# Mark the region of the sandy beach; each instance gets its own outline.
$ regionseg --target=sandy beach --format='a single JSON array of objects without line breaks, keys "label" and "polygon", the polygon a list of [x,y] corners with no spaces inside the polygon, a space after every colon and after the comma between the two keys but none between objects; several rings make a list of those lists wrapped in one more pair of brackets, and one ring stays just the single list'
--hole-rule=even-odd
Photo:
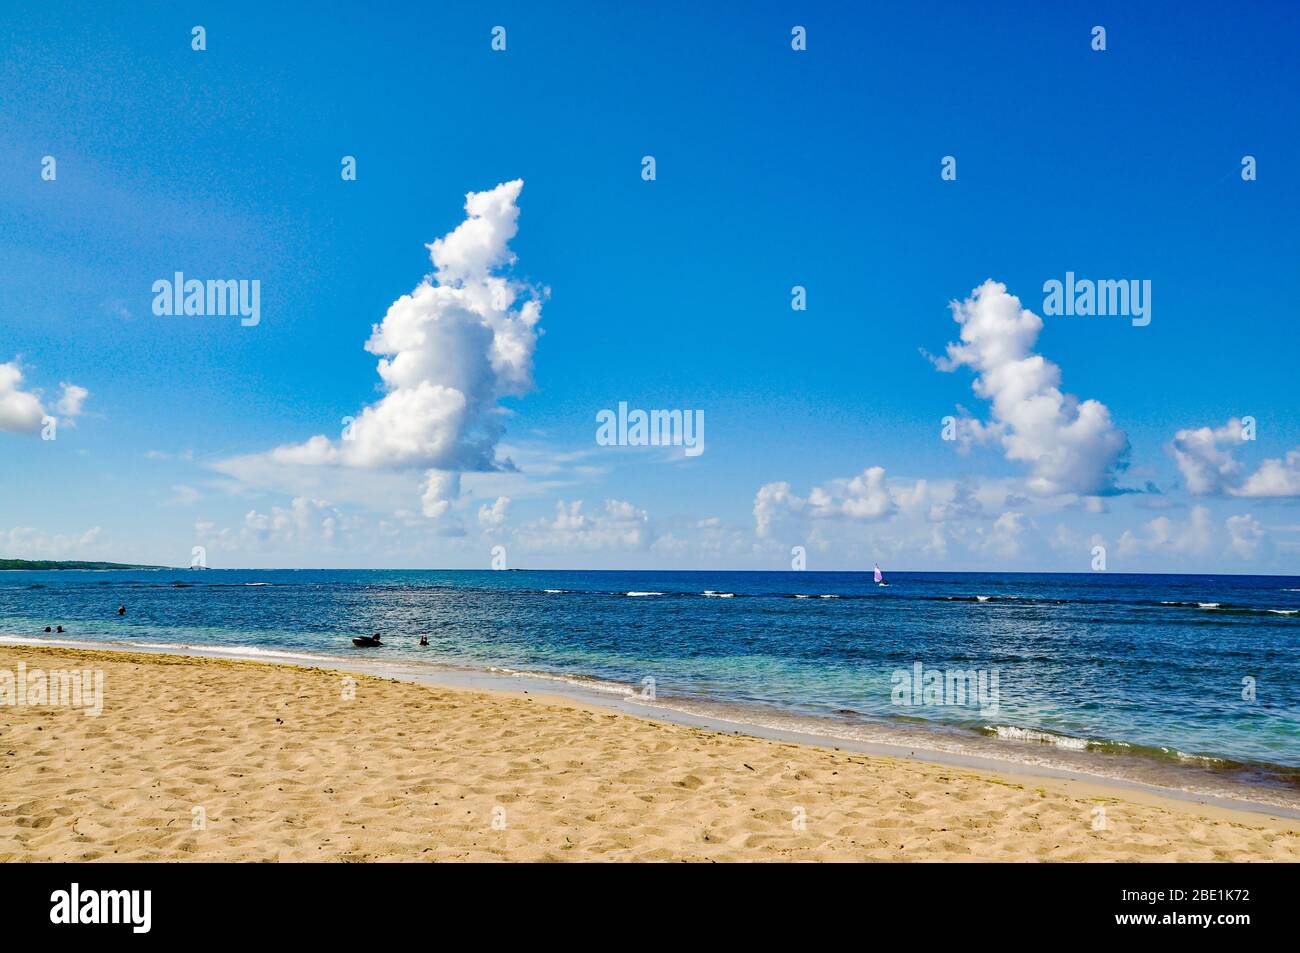
[{"label": "sandy beach", "polygon": [[995,774],[726,734],[603,711],[561,698],[438,688],[319,669],[167,655],[1,646],[0,671],[96,669],[104,674],[103,713],[46,705],[0,705],[0,861],[488,861],[492,860],[887,861],[1300,861],[1300,820],[1226,809],[1077,781]]}]

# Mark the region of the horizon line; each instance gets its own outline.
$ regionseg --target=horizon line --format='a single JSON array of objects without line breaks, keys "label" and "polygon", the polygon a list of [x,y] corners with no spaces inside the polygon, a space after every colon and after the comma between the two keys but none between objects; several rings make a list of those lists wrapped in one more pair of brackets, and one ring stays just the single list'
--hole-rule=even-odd
[{"label": "horizon line", "polygon": [[[535,572],[635,573],[657,572],[674,573],[825,574],[834,573],[872,575],[873,569],[702,569],[619,568],[611,569],[516,567],[501,569],[474,567],[326,567],[319,566],[243,567],[238,566],[216,567],[166,566],[158,565],[124,565],[120,567],[99,569],[52,569],[0,568],[0,572],[111,572],[196,571],[282,572],[289,571],[320,572],[469,572],[492,573]],[[1216,577],[1223,576],[1298,579],[1300,573],[1187,572],[1163,571],[1126,571],[1098,570],[1079,571],[1045,570],[891,570],[889,575],[1008,575],[1117,576],[1193,576]],[[35,562],[107,562],[102,560],[28,560]]]}]

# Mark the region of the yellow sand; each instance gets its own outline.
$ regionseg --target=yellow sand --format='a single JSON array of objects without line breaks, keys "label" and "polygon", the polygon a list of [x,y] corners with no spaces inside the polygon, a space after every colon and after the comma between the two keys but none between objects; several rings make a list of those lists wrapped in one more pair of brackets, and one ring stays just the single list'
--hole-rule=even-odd
[{"label": "yellow sand", "polygon": [[256,663],[49,648],[0,647],[0,670],[100,667],[105,673],[105,710],[97,719],[67,708],[0,706],[0,860],[825,860],[1300,860],[1300,821],[1236,812],[1083,783],[1007,776],[723,734],[594,710],[561,699],[444,689],[357,676],[353,700],[341,673]]}]

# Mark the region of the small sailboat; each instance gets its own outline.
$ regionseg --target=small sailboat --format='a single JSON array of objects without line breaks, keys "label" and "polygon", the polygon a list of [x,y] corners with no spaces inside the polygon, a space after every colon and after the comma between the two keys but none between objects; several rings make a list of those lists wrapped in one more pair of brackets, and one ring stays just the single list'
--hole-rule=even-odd
[{"label": "small sailboat", "polygon": [[877,585],[881,587],[888,587],[889,583],[885,580],[882,572],[877,562],[874,567],[874,579]]}]

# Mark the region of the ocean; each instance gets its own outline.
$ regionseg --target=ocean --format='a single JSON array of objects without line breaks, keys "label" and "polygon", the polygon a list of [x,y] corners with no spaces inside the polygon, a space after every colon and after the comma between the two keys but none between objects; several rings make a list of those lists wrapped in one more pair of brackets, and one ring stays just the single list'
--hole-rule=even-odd
[{"label": "ocean", "polygon": [[[360,663],[407,672],[480,672],[501,679],[547,679],[559,695],[570,689],[616,697],[651,713],[682,714],[773,731],[989,759],[1177,789],[1300,809],[1300,578],[1196,575],[895,573],[883,589],[866,573],[789,572],[164,570],[0,572],[0,631],[8,642],[68,642],[206,652],[329,665]],[[387,644],[382,649],[355,649],[351,637],[379,631]],[[44,626],[64,625],[63,636],[45,635]]]}]

